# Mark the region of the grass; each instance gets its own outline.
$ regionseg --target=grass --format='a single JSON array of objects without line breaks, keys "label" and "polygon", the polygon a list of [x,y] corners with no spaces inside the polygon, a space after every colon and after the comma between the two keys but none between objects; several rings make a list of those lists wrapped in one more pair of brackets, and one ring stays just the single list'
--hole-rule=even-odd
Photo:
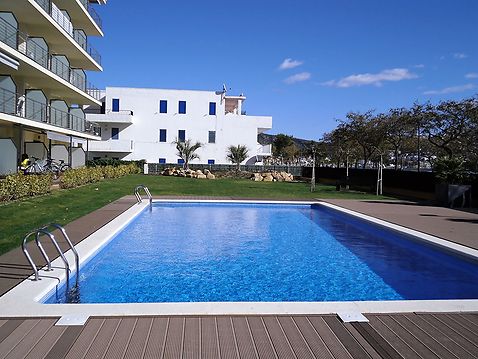
[{"label": "grass", "polygon": [[47,223],[56,222],[64,225],[113,201],[123,196],[131,194],[136,185],[141,184],[147,185],[153,195],[225,196],[250,198],[283,199],[339,198],[346,199],[377,199],[386,198],[358,192],[337,192],[334,186],[317,185],[316,192],[310,193],[310,185],[303,183],[269,182],[255,182],[248,180],[220,179],[216,180],[201,180],[185,178],[155,176],[132,175],[112,180],[106,180],[74,189],[64,190],[55,190],[49,195],[18,201],[0,206],[0,255],[20,245],[23,238],[26,233]]}]

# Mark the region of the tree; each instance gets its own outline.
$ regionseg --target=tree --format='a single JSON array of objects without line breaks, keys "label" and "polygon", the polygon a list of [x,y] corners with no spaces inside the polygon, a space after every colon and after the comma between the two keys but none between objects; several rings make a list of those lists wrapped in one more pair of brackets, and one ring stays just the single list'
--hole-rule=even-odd
[{"label": "tree", "polygon": [[240,171],[240,163],[247,159],[248,154],[248,150],[246,146],[244,145],[238,145],[236,146],[232,145],[228,147],[228,151],[226,157],[226,158],[237,166],[236,171]]},{"label": "tree", "polygon": [[287,156],[289,151],[291,150],[290,146],[294,145],[293,137],[288,135],[282,134],[277,134],[273,142],[273,146],[272,151],[274,156],[280,158],[282,163]]},{"label": "tree", "polygon": [[404,108],[400,108],[396,109],[391,109],[385,116],[383,120],[387,122],[387,141],[391,146],[394,153],[394,165],[396,171],[397,169],[405,148],[406,140],[414,136],[416,125],[412,115],[412,111]]},{"label": "tree", "polygon": [[189,161],[200,158],[198,154],[194,153],[201,147],[202,147],[202,143],[198,142],[192,144],[190,139],[183,141],[176,139],[173,143],[176,147],[177,151],[177,155],[184,161],[183,166],[184,169],[189,169]]}]

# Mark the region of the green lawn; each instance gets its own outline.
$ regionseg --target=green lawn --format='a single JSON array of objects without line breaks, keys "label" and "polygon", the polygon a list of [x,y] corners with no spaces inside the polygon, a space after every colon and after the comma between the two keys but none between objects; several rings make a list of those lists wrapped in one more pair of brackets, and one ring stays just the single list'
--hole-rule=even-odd
[{"label": "green lawn", "polygon": [[310,185],[303,183],[269,182],[255,182],[248,180],[221,179],[217,180],[201,180],[185,178],[136,175],[131,175],[118,179],[101,181],[101,182],[70,190],[54,190],[52,194],[31,199],[11,203],[0,206],[0,254],[20,245],[24,235],[28,232],[46,223],[55,222],[62,224],[66,224],[115,200],[125,195],[131,194],[136,185],[141,184],[147,185],[153,195],[184,195],[249,197],[273,199],[347,198],[354,199],[372,199],[385,198],[356,192],[337,192],[334,186],[317,185],[315,194],[310,192]]}]

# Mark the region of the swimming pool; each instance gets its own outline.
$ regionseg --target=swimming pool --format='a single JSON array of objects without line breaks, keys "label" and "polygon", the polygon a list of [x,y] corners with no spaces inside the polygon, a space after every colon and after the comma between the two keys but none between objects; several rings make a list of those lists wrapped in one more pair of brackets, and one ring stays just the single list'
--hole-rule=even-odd
[{"label": "swimming pool", "polygon": [[[478,267],[476,263],[419,242],[408,236],[319,205],[300,205],[208,203],[160,203],[154,205],[152,211],[144,211],[81,269],[79,291],[73,302],[88,303],[190,302],[272,302],[363,301],[417,299],[469,299],[478,297]],[[65,303],[66,294],[61,289],[47,299],[45,303]]]}]

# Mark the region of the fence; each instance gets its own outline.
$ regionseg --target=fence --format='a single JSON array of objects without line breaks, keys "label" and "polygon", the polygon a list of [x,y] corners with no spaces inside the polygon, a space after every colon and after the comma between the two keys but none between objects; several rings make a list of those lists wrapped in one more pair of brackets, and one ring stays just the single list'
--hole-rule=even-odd
[{"label": "fence", "polygon": [[[302,167],[298,166],[272,165],[241,165],[241,170],[249,172],[267,172],[276,171],[280,172],[282,171],[290,173],[294,176],[302,176]],[[221,172],[232,171],[236,170],[236,165],[220,164],[189,164],[190,169],[208,169],[212,172]],[[166,168],[170,168],[174,167],[179,168],[183,165],[177,164],[168,164],[148,163],[148,170],[149,174],[157,175]]]}]

